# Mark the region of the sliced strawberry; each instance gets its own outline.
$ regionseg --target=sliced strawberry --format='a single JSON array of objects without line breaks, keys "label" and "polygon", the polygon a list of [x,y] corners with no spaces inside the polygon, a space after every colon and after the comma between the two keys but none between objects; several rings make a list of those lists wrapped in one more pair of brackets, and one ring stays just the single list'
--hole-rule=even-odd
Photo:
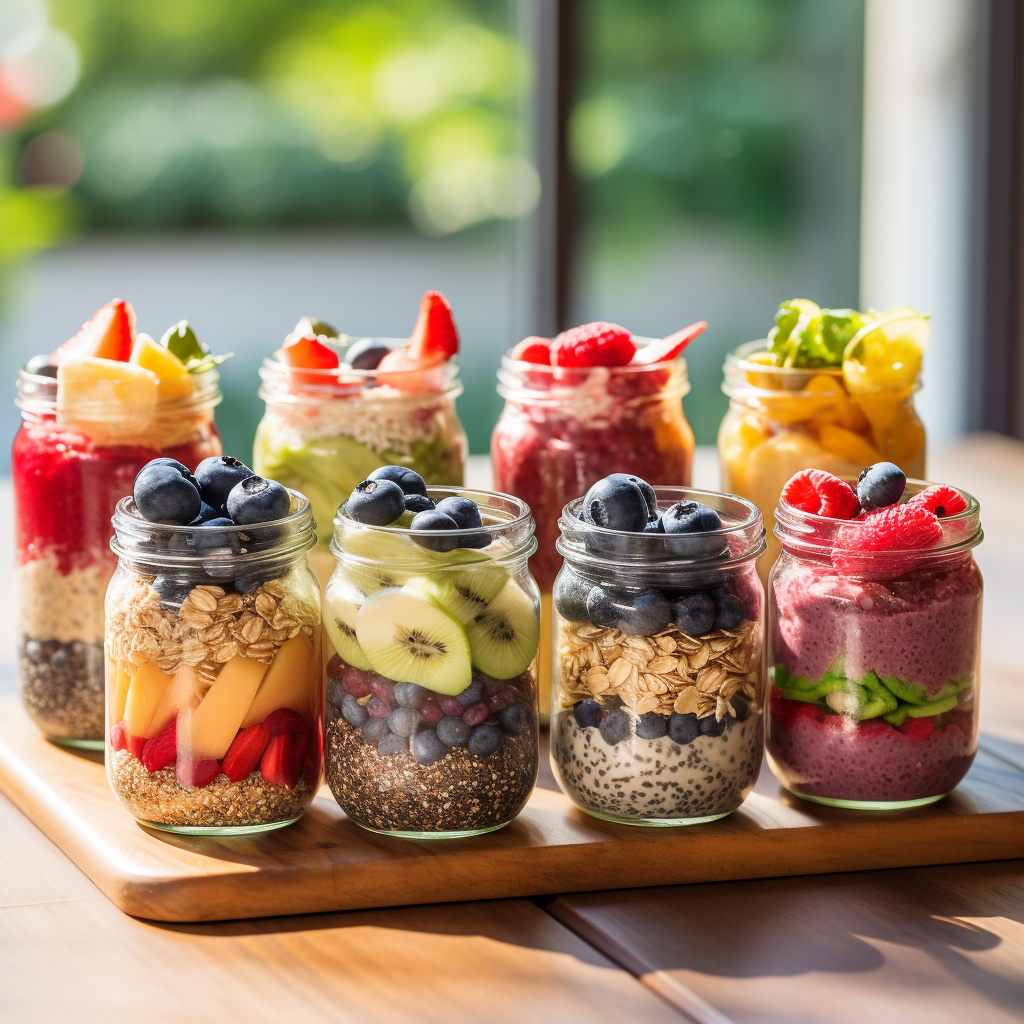
[{"label": "sliced strawberry", "polygon": [[305,717],[292,709],[288,708],[278,708],[267,716],[262,725],[272,736],[282,732],[299,732],[305,730],[307,726]]},{"label": "sliced strawberry", "polygon": [[382,359],[375,374],[378,383],[389,386],[406,393],[444,392],[445,388],[445,373],[441,368],[446,360],[435,356],[428,362],[416,362],[410,354],[409,347],[392,350]]},{"label": "sliced strawberry", "polygon": [[127,736],[123,720],[112,727],[109,734],[109,740],[112,750],[117,751],[121,751],[127,749]]},{"label": "sliced strawberry", "polygon": [[297,383],[307,385],[329,385],[334,383],[333,375],[321,371],[337,370],[340,362],[338,354],[322,343],[313,335],[293,334],[288,335],[279,353],[280,361],[288,366],[290,378]]},{"label": "sliced strawberry", "polygon": [[289,787],[295,784],[296,779],[293,773],[291,757],[294,733],[281,733],[271,738],[260,761],[260,771],[266,781],[272,784]]},{"label": "sliced strawberry", "polygon": [[665,338],[653,341],[644,347],[638,348],[632,358],[631,363],[635,365],[653,363],[672,360],[679,356],[689,343],[702,333],[708,326],[707,322],[699,321]]},{"label": "sliced strawberry", "polygon": [[162,770],[175,761],[177,754],[176,729],[176,721],[172,721],[166,728],[146,742],[141,759],[150,773]]},{"label": "sliced strawberry", "polygon": [[238,782],[248,777],[257,766],[272,735],[262,726],[253,726],[239,732],[224,757],[222,765],[222,770],[232,782]]},{"label": "sliced strawberry", "polygon": [[912,742],[920,742],[929,738],[935,731],[934,723],[931,717],[926,716],[917,718],[908,717],[898,730]]},{"label": "sliced strawberry", "polygon": [[297,783],[302,774],[303,766],[306,759],[306,753],[309,746],[309,732],[304,732],[292,734],[292,743],[289,760],[289,773],[292,780],[291,786]]},{"label": "sliced strawberry", "polygon": [[959,491],[949,486],[940,484],[929,487],[911,497],[905,504],[925,508],[940,518],[957,515],[967,509],[967,503]]},{"label": "sliced strawberry", "polygon": [[126,733],[127,749],[132,756],[140,760],[142,759],[144,748],[147,742],[145,737],[134,736]]},{"label": "sliced strawberry", "polygon": [[531,336],[524,339],[513,348],[509,356],[512,361],[519,361],[542,365],[551,365],[551,347],[552,343],[550,339],[535,336]]},{"label": "sliced strawberry", "polygon": [[857,515],[860,506],[857,495],[846,481],[822,470],[806,469],[794,474],[783,488],[781,496],[788,504],[803,511],[831,518],[850,519]]},{"label": "sliced strawberry", "polygon": [[459,351],[459,337],[450,304],[443,294],[437,291],[427,291],[422,298],[418,317],[409,341],[409,357],[413,362],[425,365],[446,361]]},{"label": "sliced strawberry", "polygon": [[636,349],[629,332],[620,326],[604,322],[595,322],[574,328],[560,334],[554,339],[551,350],[552,364],[561,367],[607,367],[624,366],[632,360]]},{"label": "sliced strawberry", "polygon": [[131,304],[117,297],[101,307],[81,328],[75,335],[51,354],[49,360],[52,365],[59,366],[68,360],[84,357],[95,357],[124,362],[129,360],[135,337],[136,317]]},{"label": "sliced strawberry", "polygon": [[185,788],[202,788],[214,780],[221,770],[220,762],[215,759],[203,759],[193,760],[179,757],[176,768],[176,775],[178,783]]}]

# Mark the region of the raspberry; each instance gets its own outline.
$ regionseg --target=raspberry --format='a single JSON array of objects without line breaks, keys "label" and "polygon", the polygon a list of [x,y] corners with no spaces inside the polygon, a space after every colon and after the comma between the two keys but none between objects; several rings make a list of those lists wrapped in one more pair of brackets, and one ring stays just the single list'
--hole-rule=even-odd
[{"label": "raspberry", "polygon": [[636,350],[628,331],[617,325],[604,322],[595,322],[571,329],[558,335],[552,344],[551,355],[553,365],[564,367],[609,367],[622,366],[630,363]]},{"label": "raspberry", "polygon": [[[914,557],[895,558],[895,553],[930,548],[943,538],[943,529],[936,516],[930,511],[918,505],[903,504],[888,507],[851,526],[843,527],[837,535],[832,554],[832,562],[837,571],[847,575],[883,570],[887,573],[895,573],[913,567]],[[893,552],[894,556],[879,558],[874,553]]]},{"label": "raspberry", "polygon": [[967,504],[959,491],[946,485],[933,485],[911,497],[906,504],[924,508],[941,518],[956,515],[966,510]]},{"label": "raspberry", "polygon": [[512,350],[509,358],[514,361],[520,361],[543,365],[551,365],[551,340],[535,336],[531,336],[518,343]]},{"label": "raspberry", "polygon": [[849,484],[837,477],[822,470],[806,469],[794,475],[784,487],[781,495],[787,503],[803,511],[837,519],[851,519],[857,515],[859,508],[857,496]]}]

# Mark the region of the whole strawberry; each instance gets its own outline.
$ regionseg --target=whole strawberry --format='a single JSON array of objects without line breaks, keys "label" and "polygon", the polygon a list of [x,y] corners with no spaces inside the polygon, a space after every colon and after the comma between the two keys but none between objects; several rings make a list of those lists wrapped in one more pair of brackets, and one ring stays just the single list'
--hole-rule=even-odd
[{"label": "whole strawberry", "polygon": [[554,366],[579,368],[624,366],[630,363],[636,351],[629,332],[620,326],[604,322],[595,322],[570,329],[557,336],[551,345],[551,362]]}]

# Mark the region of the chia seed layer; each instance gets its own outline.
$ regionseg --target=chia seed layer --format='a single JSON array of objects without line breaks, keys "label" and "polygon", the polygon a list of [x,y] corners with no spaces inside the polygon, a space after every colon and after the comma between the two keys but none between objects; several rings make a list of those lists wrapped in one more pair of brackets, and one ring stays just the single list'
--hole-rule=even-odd
[{"label": "chia seed layer", "polygon": [[752,790],[761,766],[763,739],[762,717],[754,707],[745,722],[730,721],[721,737],[700,736],[683,746],[666,737],[650,740],[633,735],[613,746],[605,742],[597,727],[580,728],[572,711],[560,712],[552,726],[552,761],[563,790],[582,807],[597,813],[631,819],[683,819],[725,814],[735,810]]},{"label": "chia seed layer", "polygon": [[409,752],[382,755],[340,716],[329,715],[325,731],[326,777],[338,804],[358,825],[384,831],[448,832],[493,828],[508,823],[520,812],[536,783],[539,761],[536,727],[524,728],[519,736],[505,736],[496,751],[484,759],[471,754],[465,748],[453,747],[439,760],[428,766],[418,764]]},{"label": "chia seed layer", "polygon": [[55,640],[35,640],[22,637],[19,650],[19,680],[22,702],[37,726],[45,735],[57,739],[102,740],[104,735],[104,658],[102,644],[74,640],[69,643],[60,643]]}]

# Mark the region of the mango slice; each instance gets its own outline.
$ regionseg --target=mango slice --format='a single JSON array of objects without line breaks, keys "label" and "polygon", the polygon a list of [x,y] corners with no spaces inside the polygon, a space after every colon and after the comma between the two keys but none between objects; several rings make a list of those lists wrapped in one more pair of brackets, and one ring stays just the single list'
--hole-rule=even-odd
[{"label": "mango slice", "polygon": [[145,662],[137,668],[132,676],[126,700],[124,719],[126,732],[133,736],[151,738],[158,731],[153,728],[154,717],[172,680],[171,676],[167,675],[151,662]]},{"label": "mango slice", "polygon": [[242,728],[260,724],[273,711],[279,708],[289,708],[307,716],[311,710],[310,706],[316,690],[314,681],[316,677],[311,673],[310,661],[313,653],[313,643],[300,631],[296,636],[286,641],[278,651],[241,723]]},{"label": "mango slice", "polygon": [[232,659],[225,664],[195,711],[182,722],[178,734],[179,743],[193,760],[209,758],[221,759],[226,753],[250,707],[267,669],[265,663],[236,654]]}]

